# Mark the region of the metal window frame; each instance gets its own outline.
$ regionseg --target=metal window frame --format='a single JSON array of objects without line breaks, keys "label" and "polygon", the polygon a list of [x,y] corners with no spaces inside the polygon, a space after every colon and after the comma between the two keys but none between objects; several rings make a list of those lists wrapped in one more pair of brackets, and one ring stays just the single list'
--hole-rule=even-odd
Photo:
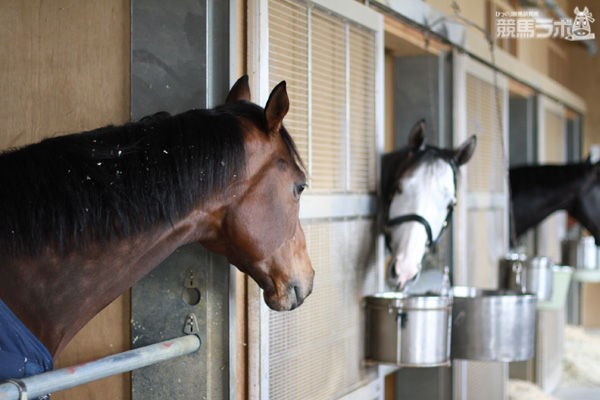
[{"label": "metal window frame", "polygon": [[[546,151],[546,145],[547,141],[546,132],[546,113],[551,113],[562,119],[563,123],[562,132],[562,137],[563,147],[561,157],[561,162],[566,162],[568,158],[566,142],[567,138],[567,117],[566,108],[561,104],[541,94],[537,95],[537,123],[538,129],[537,158],[539,162],[543,164],[548,162]],[[558,211],[539,224],[535,230],[536,234],[536,253],[547,255],[549,243],[556,241],[552,237],[565,237],[566,233],[566,225],[567,215],[566,211]],[[552,229],[553,226],[558,227],[557,231]]]},{"label": "metal window frame", "polygon": [[[237,78],[237,66],[239,61],[237,55],[237,0],[226,0],[217,2],[188,0],[169,5],[170,13],[157,14],[156,5],[161,3],[157,0],[134,0],[131,5],[131,119],[137,119],[149,113],[164,110],[174,113],[194,108],[211,107],[223,101],[229,89]],[[222,376],[228,385],[222,385],[224,392],[231,398],[237,398],[237,351],[235,338],[239,329],[236,323],[236,278],[235,267],[228,265],[225,259],[211,261],[206,269],[222,268],[217,275],[228,278],[222,281],[228,292],[223,291],[223,301],[227,306],[227,313],[223,316],[224,334],[223,361],[230,366],[220,377],[210,376],[215,381]],[[148,40],[147,33],[158,21],[162,32],[168,32],[171,42]],[[164,74],[153,74],[151,68],[164,68]],[[137,314],[135,302],[132,295],[132,319]],[[216,376],[215,371],[221,371],[219,366],[208,372]],[[190,26],[183,23],[183,18],[189,18]],[[173,44],[175,36],[180,41],[179,46]],[[156,58],[162,59],[163,63],[151,62]],[[175,91],[176,84],[183,86]],[[138,282],[132,291],[142,284]],[[178,288],[179,281],[173,284]],[[187,36],[189,40],[181,40]],[[210,338],[202,338],[207,342]]]},{"label": "metal window frame", "polygon": [[[455,213],[455,224],[453,224],[454,244],[454,285],[468,285],[472,283],[469,278],[468,263],[468,251],[469,241],[467,229],[468,223],[467,218],[468,210],[483,205],[497,209],[499,205],[504,205],[504,248],[508,250],[508,181],[504,179],[503,194],[491,195],[486,193],[469,192],[465,184],[459,185],[458,192],[459,201]],[[494,85],[494,70],[453,49],[453,87],[455,100],[453,105],[454,117],[454,133],[453,138],[455,147],[473,133],[468,131],[467,106],[467,75],[469,74],[490,84]],[[471,395],[476,395],[470,392],[477,389],[470,385],[481,364],[471,365],[469,361],[457,360],[453,362],[453,398],[459,400],[466,400]],[[497,72],[496,79],[503,95],[502,133],[506,168],[508,168],[508,80],[501,72]],[[508,378],[508,364],[487,364],[485,371],[479,368],[479,373],[500,374],[504,377]],[[494,393],[494,398],[501,399],[505,397],[505,387],[500,387],[490,388],[490,393]],[[468,171],[462,166],[461,172],[464,183],[468,177]]]},{"label": "metal window frame", "polygon": [[[366,6],[357,2],[344,0],[307,0],[308,8],[308,87],[308,151],[309,175],[312,164],[312,141],[313,137],[311,108],[312,64],[311,8],[316,7],[329,11],[375,32],[376,47],[375,52],[375,106],[376,112],[375,125],[376,178],[379,182],[379,158],[384,146],[384,95],[383,84],[384,62],[383,16]],[[264,400],[269,399],[269,309],[262,300],[262,290],[248,290],[248,337],[249,355],[248,359],[249,381],[249,397]],[[269,35],[268,0],[248,0],[249,20],[249,40],[248,69],[251,73],[251,83],[257,96],[257,104],[266,104],[270,92],[269,83]],[[363,217],[374,217],[376,212],[376,196],[372,194],[332,194],[309,194],[302,196],[300,216],[302,220]],[[377,250],[377,271],[383,271],[383,241],[378,237]],[[347,110],[345,133],[347,140],[349,135],[349,114]],[[346,107],[349,107],[349,87],[347,83],[346,92]],[[346,181],[344,185],[348,190],[349,181],[346,171]],[[349,59],[349,46],[347,46],[345,59]],[[346,27],[346,43],[348,43],[349,31]],[[381,287],[384,279],[379,279]],[[350,74],[347,66],[346,75]],[[349,157],[348,150],[345,158]]]},{"label": "metal window frame", "polygon": [[[455,284],[468,285],[467,247],[469,243],[466,230],[461,228],[467,227],[467,210],[474,208],[481,208],[486,205],[493,208],[505,208],[505,213],[503,230],[508,233],[508,182],[504,178],[502,194],[491,194],[483,192],[469,192],[464,184],[459,186],[458,191],[460,200],[456,209],[456,222],[453,227],[455,236],[454,251],[455,257],[454,264],[455,268],[454,272]],[[454,145],[458,146],[473,133],[468,131],[466,81],[469,74],[493,86],[494,83],[494,71],[469,57],[454,50],[454,113]],[[496,79],[502,94],[503,110],[502,119],[503,141],[506,169],[508,166],[508,79],[497,71]],[[461,177],[464,183],[468,178],[468,172],[465,167],[461,167]],[[504,247],[508,250],[508,236],[504,240]]]}]

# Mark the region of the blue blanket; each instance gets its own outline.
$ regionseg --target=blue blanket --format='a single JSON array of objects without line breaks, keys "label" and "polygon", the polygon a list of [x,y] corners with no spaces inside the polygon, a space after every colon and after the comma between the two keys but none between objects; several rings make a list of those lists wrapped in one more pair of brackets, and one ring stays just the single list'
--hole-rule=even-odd
[{"label": "blue blanket", "polygon": [[37,374],[51,370],[53,367],[53,361],[51,355],[45,347],[25,326],[12,312],[4,302],[0,299],[0,381],[11,378],[21,378]]}]

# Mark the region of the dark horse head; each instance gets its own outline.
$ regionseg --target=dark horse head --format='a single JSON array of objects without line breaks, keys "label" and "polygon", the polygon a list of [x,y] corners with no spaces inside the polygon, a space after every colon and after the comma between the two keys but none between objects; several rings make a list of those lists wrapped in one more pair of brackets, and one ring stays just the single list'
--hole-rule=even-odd
[{"label": "dark horse head", "polygon": [[592,164],[589,159],[584,162],[561,165],[535,165],[514,167],[510,169],[510,180],[514,230],[517,237],[538,224],[549,215],[558,210],[565,210],[588,230],[594,236],[596,244],[600,246],[600,163]]},{"label": "dark horse head", "polygon": [[476,147],[476,137],[472,136],[455,149],[443,149],[425,144],[425,125],[423,119],[412,128],[407,147],[384,155],[382,161],[381,188],[384,224],[387,244],[392,254],[392,260],[388,274],[388,281],[391,286],[402,288],[407,282],[416,278],[421,268],[421,261],[426,250],[436,242],[448,222],[455,204],[457,188],[456,183],[458,168],[470,159]]}]

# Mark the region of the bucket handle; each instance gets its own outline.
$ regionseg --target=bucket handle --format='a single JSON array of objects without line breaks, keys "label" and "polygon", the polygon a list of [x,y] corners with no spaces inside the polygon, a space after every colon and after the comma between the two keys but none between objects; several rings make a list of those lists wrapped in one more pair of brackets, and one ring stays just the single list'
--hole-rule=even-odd
[{"label": "bucket handle", "polygon": [[526,289],[525,288],[525,284],[523,281],[523,274],[524,268],[522,262],[518,262],[512,263],[512,269],[514,273],[515,277],[515,287],[523,293],[525,293]]},{"label": "bucket handle", "polygon": [[397,332],[397,338],[396,359],[396,363],[401,366],[402,363],[402,330],[406,325],[407,317],[407,313],[401,311],[396,314]]},{"label": "bucket handle", "polygon": [[403,329],[404,328],[405,328],[408,317],[408,315],[407,313],[402,311],[403,312],[398,312],[396,316],[396,319],[399,324],[399,328]]}]

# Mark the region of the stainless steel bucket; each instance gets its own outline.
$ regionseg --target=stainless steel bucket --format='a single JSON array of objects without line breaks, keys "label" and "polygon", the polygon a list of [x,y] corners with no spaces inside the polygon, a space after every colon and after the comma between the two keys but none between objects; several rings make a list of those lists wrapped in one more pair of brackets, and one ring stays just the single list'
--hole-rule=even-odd
[{"label": "stainless steel bucket", "polygon": [[512,290],[524,293],[532,293],[536,295],[538,300],[543,301],[548,300],[552,298],[553,282],[553,269],[554,263],[548,257],[538,256],[528,259],[524,254],[514,253],[510,253],[499,261],[499,289]]},{"label": "stainless steel bucket", "polygon": [[536,312],[536,296],[532,294],[505,290],[485,290],[469,287],[453,287],[451,358],[486,361],[499,361],[503,362],[522,361],[532,358],[534,349]]},{"label": "stainless steel bucket", "polygon": [[404,366],[421,367],[449,365],[450,357],[450,323],[452,299],[446,296],[407,295],[397,292],[385,292],[366,297],[366,357],[371,360]]},{"label": "stainless steel bucket", "polygon": [[550,258],[541,256],[536,256],[529,259],[526,264],[525,278],[525,292],[536,294],[538,301],[544,301],[552,299],[553,289],[553,279],[554,275],[553,271],[554,263]]},{"label": "stainless steel bucket", "polygon": [[598,257],[598,250],[595,244],[594,238],[590,236],[586,237],[582,237],[578,240],[571,239],[562,241],[562,264],[582,269],[595,269],[599,268]]}]

